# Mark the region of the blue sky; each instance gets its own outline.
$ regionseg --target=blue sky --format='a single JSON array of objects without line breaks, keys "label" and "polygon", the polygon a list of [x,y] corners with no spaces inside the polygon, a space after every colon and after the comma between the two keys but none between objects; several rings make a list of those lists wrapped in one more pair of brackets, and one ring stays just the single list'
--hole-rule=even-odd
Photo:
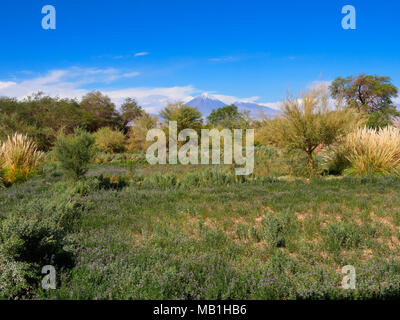
[{"label": "blue sky", "polygon": [[[296,93],[318,81],[329,81],[338,76],[366,73],[390,76],[394,84],[400,87],[400,0],[346,0],[261,1],[209,0],[194,1],[162,0],[112,0],[45,0],[2,0],[0,4],[0,95],[23,97],[33,91],[41,90],[52,95],[77,97],[92,89],[99,89],[108,93],[117,104],[126,96],[133,96],[150,111],[158,111],[167,101],[186,100],[201,93],[208,92],[229,102],[238,99],[256,101],[272,106],[284,98],[288,89]],[[343,30],[341,24],[343,16],[341,9],[348,3],[356,8],[357,30]],[[49,4],[56,8],[56,30],[42,30],[42,7]]]}]

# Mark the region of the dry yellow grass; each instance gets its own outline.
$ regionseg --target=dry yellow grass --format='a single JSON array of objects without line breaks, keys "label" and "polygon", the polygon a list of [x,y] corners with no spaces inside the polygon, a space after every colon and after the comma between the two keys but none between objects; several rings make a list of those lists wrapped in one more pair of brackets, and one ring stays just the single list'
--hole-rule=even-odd
[{"label": "dry yellow grass", "polygon": [[37,150],[37,147],[33,140],[22,134],[15,133],[13,136],[9,136],[0,146],[0,166],[5,172],[5,177],[8,182],[14,182],[17,180],[26,180],[30,174],[34,172],[37,168],[44,155],[44,153]]},{"label": "dry yellow grass", "polygon": [[393,127],[387,127],[379,130],[363,128],[358,129],[347,136],[345,140],[346,154],[347,159],[351,162],[354,172],[363,175],[374,173],[383,174],[400,174],[400,129]]}]

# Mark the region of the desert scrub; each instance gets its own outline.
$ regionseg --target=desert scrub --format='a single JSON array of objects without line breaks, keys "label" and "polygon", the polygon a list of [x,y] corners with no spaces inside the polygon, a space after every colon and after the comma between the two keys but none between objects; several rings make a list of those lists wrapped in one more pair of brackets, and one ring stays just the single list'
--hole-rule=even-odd
[{"label": "desert scrub", "polygon": [[114,130],[109,127],[103,127],[94,133],[95,143],[98,149],[102,151],[112,153],[117,153],[125,151],[125,136],[122,132]]},{"label": "desert scrub", "polygon": [[270,244],[274,247],[285,247],[287,244],[288,237],[290,233],[290,229],[293,223],[293,217],[287,212],[283,213],[274,213],[276,214],[268,213],[266,214],[262,221],[263,229],[262,231],[264,236]]},{"label": "desert scrub", "polygon": [[67,193],[54,195],[50,201],[46,199],[37,199],[27,202],[21,202],[15,209],[0,220],[0,297],[9,299],[29,296],[29,288],[37,286],[40,282],[40,273],[43,266],[50,264],[57,268],[69,267],[73,266],[73,256],[66,249],[69,244],[68,234],[72,232],[78,220],[85,209],[83,202],[78,198]]},{"label": "desert scrub", "polygon": [[29,177],[36,172],[40,163],[43,158],[44,154],[37,150],[36,144],[29,138],[25,135],[16,133],[12,136],[8,136],[7,140],[2,143],[0,147],[0,167],[4,176],[2,180],[6,183],[10,183],[26,181]]},{"label": "desert scrub", "polygon": [[387,127],[378,130],[363,128],[357,130],[349,134],[345,139],[346,157],[351,164],[352,168],[346,171],[347,173],[360,175],[364,176],[369,175],[400,175],[400,129],[393,127]]},{"label": "desert scrub", "polygon": [[61,165],[68,175],[76,180],[84,176],[88,169],[91,162],[96,154],[95,141],[91,134],[82,129],[75,129],[74,134],[68,136],[62,135],[58,137],[55,146],[54,153]]}]

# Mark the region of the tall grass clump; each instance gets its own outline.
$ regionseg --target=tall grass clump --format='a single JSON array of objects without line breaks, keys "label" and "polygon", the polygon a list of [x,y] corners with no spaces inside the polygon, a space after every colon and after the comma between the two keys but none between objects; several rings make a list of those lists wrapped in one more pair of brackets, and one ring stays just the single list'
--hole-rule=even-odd
[{"label": "tall grass clump", "polygon": [[29,176],[35,173],[44,155],[43,152],[37,150],[37,146],[34,141],[25,135],[16,133],[12,136],[8,136],[6,141],[3,142],[0,147],[0,167],[3,172],[5,183],[11,183],[25,181],[29,178]]},{"label": "tall grass clump", "polygon": [[61,165],[68,175],[76,180],[84,176],[88,169],[90,163],[93,159],[96,153],[95,141],[94,137],[83,129],[77,128],[79,129],[75,129],[74,134],[66,136],[64,135],[59,136],[55,145],[54,153]]},{"label": "tall grass clump", "polygon": [[365,128],[361,128],[351,133],[346,137],[345,142],[347,157],[351,164],[352,168],[347,170],[348,173],[366,176],[367,175],[388,175],[392,174],[396,175],[400,175],[400,130],[394,127],[387,127],[379,130]]},{"label": "tall grass clump", "polygon": [[103,127],[97,131],[94,135],[95,139],[95,143],[99,150],[112,153],[119,153],[125,151],[125,135],[119,131],[113,130],[109,127]]}]

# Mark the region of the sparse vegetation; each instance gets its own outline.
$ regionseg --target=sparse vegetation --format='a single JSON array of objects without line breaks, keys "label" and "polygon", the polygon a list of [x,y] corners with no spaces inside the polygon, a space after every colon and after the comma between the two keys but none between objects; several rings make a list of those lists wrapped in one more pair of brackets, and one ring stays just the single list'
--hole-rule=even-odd
[{"label": "sparse vegetation", "polygon": [[[160,125],[157,118],[148,114],[129,97],[119,113],[108,97],[99,92],[88,93],[81,102],[51,98],[39,94],[21,101],[0,98],[0,137],[3,141],[0,150],[0,299],[310,299],[391,299],[400,297],[400,130],[387,124],[371,126],[371,122],[385,123],[367,116],[371,101],[388,102],[395,94],[386,78],[337,79],[333,87],[348,105],[333,108],[325,91],[317,89],[306,92],[300,99],[290,98],[283,102],[283,116],[254,122],[232,105],[215,110],[203,126],[201,112],[182,103],[171,104],[160,113],[165,123]],[[157,127],[167,129],[165,125],[168,120],[178,121],[178,130],[227,127],[256,128],[255,171],[249,176],[236,176],[233,165],[148,165],[144,152],[150,143],[146,141],[147,130]],[[43,291],[40,287],[41,267],[47,264],[57,266],[57,290]],[[344,290],[340,285],[341,267],[352,264],[357,270],[356,290]],[[353,82],[362,84],[373,97],[358,104]],[[44,113],[42,122],[35,106]],[[380,87],[387,95],[379,99]],[[23,134],[13,134],[18,126]],[[381,103],[376,107],[387,111]]]}]

